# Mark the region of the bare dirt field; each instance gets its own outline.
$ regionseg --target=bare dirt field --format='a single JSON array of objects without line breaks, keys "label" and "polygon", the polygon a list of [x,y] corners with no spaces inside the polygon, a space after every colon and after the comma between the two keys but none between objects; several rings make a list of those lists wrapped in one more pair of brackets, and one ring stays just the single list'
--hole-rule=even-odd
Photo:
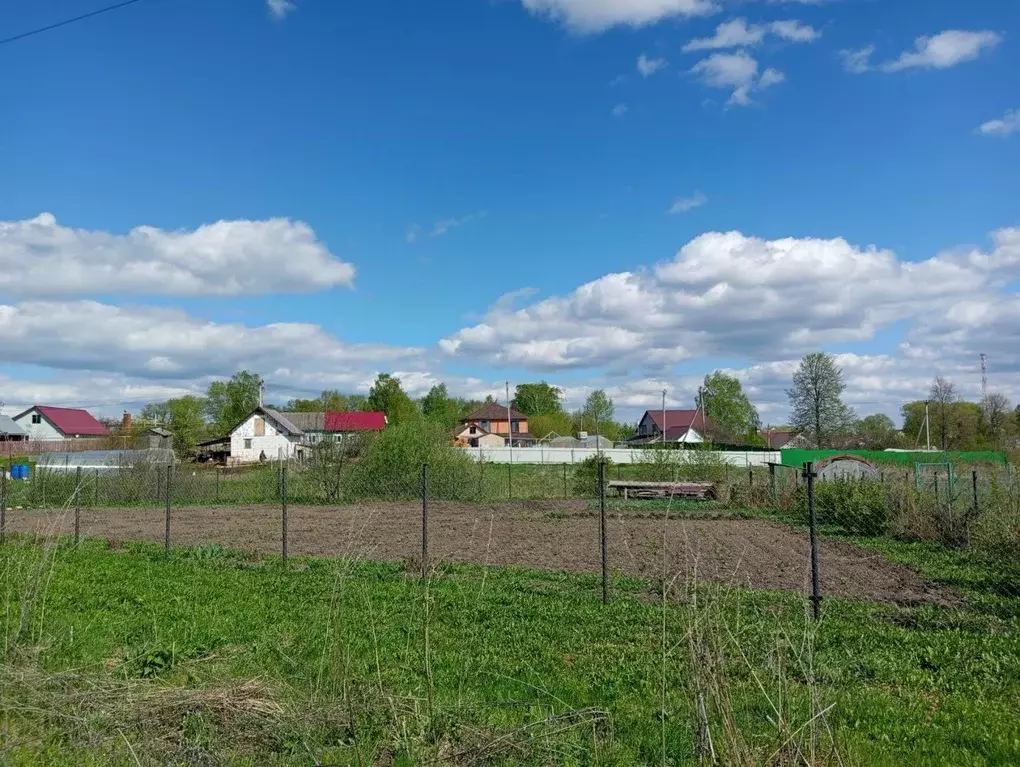
[{"label": "bare dirt field", "polygon": [[[665,564],[670,577],[679,572],[697,572],[698,577],[763,589],[810,591],[809,536],[778,523],[757,519],[669,520],[627,517],[613,512],[608,521],[608,558],[614,573],[660,579]],[[600,572],[599,519],[580,501],[484,504],[438,503],[430,505],[429,543],[431,560],[517,566],[588,573]],[[292,506],[289,510],[289,551],[292,556],[353,556],[380,561],[419,560],[421,549],[421,509],[418,503],[373,503],[353,506]],[[890,562],[880,554],[840,541],[823,541],[820,557],[823,595],[906,604],[954,601],[953,593],[926,581],[906,566]],[[280,506],[175,507],[172,514],[173,545],[213,544],[260,553],[280,553],[282,524]],[[157,508],[83,509],[81,521],[82,535],[117,541],[163,541],[165,515]],[[73,513],[66,510],[8,511],[7,531],[68,534],[73,532]]]}]

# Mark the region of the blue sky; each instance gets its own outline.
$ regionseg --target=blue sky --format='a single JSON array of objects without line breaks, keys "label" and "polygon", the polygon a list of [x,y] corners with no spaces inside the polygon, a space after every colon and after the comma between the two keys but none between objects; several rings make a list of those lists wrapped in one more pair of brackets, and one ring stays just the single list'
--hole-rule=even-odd
[{"label": "blue sky", "polygon": [[[1016,399],[1020,175],[1019,5],[996,0],[778,2],[710,0],[532,0],[346,3],[304,0],[288,3],[143,0],[129,7],[0,47],[4,109],[0,135],[0,282],[0,399],[13,404],[47,399],[112,408],[197,388],[241,365],[257,367],[280,390],[363,387],[379,369],[398,370],[416,393],[440,378],[465,395],[490,391],[504,379],[560,381],[574,400],[594,386],[607,386],[627,416],[664,385],[685,403],[701,375],[719,366],[739,372],[769,418],[785,416],[783,388],[798,355],[818,347],[840,353],[858,410],[895,412],[902,400],[920,397],[934,373],[947,374],[972,395],[977,352],[989,352],[996,385]],[[84,0],[0,6],[0,39],[94,9]],[[681,249],[694,242],[702,260],[730,270],[698,271]],[[139,226],[159,229],[159,242],[124,236]],[[125,279],[130,264],[145,264],[150,278]],[[524,315],[492,307],[507,293]],[[290,248],[303,221],[302,261]],[[712,233],[741,232],[744,240],[710,239]],[[596,300],[577,290],[595,280]],[[270,237],[262,222],[285,219]],[[655,268],[676,264],[668,280]]]}]

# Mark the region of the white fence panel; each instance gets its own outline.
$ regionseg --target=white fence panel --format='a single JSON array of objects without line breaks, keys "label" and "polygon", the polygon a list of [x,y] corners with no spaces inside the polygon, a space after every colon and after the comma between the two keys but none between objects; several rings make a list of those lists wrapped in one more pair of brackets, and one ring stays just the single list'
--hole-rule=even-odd
[{"label": "white fence panel", "polygon": [[[603,455],[618,464],[632,464],[650,461],[652,457],[650,450],[618,448],[598,450],[594,448],[553,448],[541,446],[511,449],[507,447],[481,448],[460,448],[474,460],[496,463],[537,464],[576,464],[592,456]],[[782,462],[780,451],[754,451],[748,452],[726,451],[713,451],[713,455],[731,465],[745,468]],[[696,455],[696,451],[689,451],[692,456]],[[676,453],[683,455],[682,451]]]}]

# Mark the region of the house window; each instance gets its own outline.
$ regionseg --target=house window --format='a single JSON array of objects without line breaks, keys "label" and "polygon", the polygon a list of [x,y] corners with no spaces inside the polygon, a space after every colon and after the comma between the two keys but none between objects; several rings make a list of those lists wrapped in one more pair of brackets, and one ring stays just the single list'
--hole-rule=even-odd
[{"label": "house window", "polygon": [[251,449],[253,440],[251,438],[247,438],[245,439],[244,440],[244,448],[247,449]]},{"label": "house window", "polygon": [[472,436],[473,435],[477,433],[477,427],[476,427],[472,425],[470,428],[469,432]]},{"label": "house window", "polygon": [[520,432],[519,431],[520,422],[515,420],[511,422],[511,428],[512,432],[516,433]]},{"label": "house window", "polygon": [[31,424],[42,424],[42,418],[41,414],[33,414],[31,417]]},{"label": "house window", "polygon": [[482,429],[486,431],[490,431],[490,422],[488,421],[481,421],[479,425]]}]

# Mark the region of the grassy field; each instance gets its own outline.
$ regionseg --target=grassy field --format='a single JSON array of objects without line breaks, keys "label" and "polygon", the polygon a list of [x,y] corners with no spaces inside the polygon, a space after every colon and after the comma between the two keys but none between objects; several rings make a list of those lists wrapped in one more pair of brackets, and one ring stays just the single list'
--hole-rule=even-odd
[{"label": "grassy field", "polygon": [[1020,719],[1014,714],[1020,689],[1020,610],[1007,593],[989,599],[991,574],[971,558],[962,563],[926,544],[887,544],[889,554],[949,580],[963,600],[952,606],[898,607],[827,599],[821,624],[811,624],[801,595],[733,589],[689,582],[690,574],[677,574],[663,601],[661,584],[617,579],[610,605],[601,605],[596,577],[465,566],[441,566],[427,582],[412,576],[409,567],[334,559],[281,562],[211,547],[175,550],[169,560],[154,546],[88,541],[78,548],[22,539],[0,548],[3,600],[3,659],[0,683],[0,763],[16,765],[261,764],[698,764],[774,764],[1020,764]]}]

